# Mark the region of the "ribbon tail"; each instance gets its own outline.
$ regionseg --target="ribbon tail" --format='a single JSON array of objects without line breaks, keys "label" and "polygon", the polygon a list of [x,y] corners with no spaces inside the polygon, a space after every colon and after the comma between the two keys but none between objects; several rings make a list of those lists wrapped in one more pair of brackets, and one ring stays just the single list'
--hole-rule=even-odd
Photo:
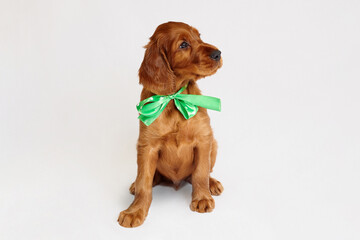
[{"label": "ribbon tail", "polygon": [[198,107],[195,105],[189,102],[184,101],[180,99],[174,98],[175,105],[180,112],[181,112],[185,119],[188,119],[196,115],[197,111],[198,111]]},{"label": "ribbon tail", "polygon": [[205,108],[221,112],[221,100],[218,98],[209,96],[197,95],[184,94],[180,94],[176,96],[178,97],[177,98],[182,100],[188,103]]}]

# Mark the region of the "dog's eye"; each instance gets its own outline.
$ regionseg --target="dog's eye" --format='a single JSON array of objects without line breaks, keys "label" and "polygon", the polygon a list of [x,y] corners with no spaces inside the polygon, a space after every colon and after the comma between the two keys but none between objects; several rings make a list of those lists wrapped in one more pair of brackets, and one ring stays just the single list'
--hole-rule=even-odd
[{"label": "dog's eye", "polygon": [[184,49],[190,46],[189,45],[188,43],[184,41],[184,42],[181,43],[180,48],[180,49]]}]

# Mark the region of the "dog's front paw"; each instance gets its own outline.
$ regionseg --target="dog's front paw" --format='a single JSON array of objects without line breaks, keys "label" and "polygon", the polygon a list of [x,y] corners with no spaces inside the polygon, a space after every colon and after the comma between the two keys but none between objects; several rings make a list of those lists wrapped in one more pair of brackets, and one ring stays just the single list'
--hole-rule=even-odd
[{"label": "dog's front paw", "polygon": [[118,218],[118,221],[121,226],[129,228],[136,227],[140,226],[144,221],[146,216],[145,211],[142,209],[140,209],[133,211],[129,209],[121,212]]},{"label": "dog's front paw", "polygon": [[215,203],[214,199],[210,196],[206,196],[208,197],[197,198],[193,199],[190,206],[191,210],[194,211],[201,213],[210,212],[215,208]]}]

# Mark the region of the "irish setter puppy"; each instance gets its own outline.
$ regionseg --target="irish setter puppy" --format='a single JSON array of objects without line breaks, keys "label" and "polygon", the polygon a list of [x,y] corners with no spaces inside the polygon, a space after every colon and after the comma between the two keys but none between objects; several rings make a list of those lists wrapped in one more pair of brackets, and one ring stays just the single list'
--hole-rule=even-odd
[{"label": "irish setter puppy", "polygon": [[[199,107],[198,113],[187,121],[176,108],[173,100],[171,100],[159,117],[149,127],[140,121],[140,128],[137,146],[137,161],[138,167],[137,178],[130,188],[130,192],[135,195],[134,200],[128,209],[121,212],[118,219],[119,224],[125,227],[137,227],[143,223],[147,215],[152,199],[152,187],[161,183],[170,183],[177,187],[184,180],[192,183],[192,201],[190,205],[191,210],[202,213],[212,211],[216,205],[211,195],[220,195],[223,190],[221,183],[210,176],[215,163],[217,151],[217,143],[214,138],[207,109]],[[203,42],[200,38],[198,30],[184,23],[178,22],[169,22],[159,25],[147,44],[143,61],[139,70],[139,81],[143,86],[141,101],[154,95],[169,95],[175,93],[186,84],[187,88],[181,94],[202,95],[196,82],[197,80],[213,74],[222,66],[221,52],[214,46]]]}]

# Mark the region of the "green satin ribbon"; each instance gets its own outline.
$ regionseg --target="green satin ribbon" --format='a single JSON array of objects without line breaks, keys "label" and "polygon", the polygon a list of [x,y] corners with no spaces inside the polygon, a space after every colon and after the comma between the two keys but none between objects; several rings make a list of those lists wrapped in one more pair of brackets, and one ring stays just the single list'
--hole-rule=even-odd
[{"label": "green satin ribbon", "polygon": [[209,96],[197,95],[183,94],[179,94],[186,89],[187,85],[180,89],[177,93],[170,95],[155,95],[144,100],[139,103],[136,107],[141,116],[137,117],[146,125],[149,126],[152,122],[156,120],[165,108],[169,102],[173,99],[177,108],[182,114],[186,120],[196,115],[198,110],[198,106],[212,110],[221,111],[221,99]]}]

